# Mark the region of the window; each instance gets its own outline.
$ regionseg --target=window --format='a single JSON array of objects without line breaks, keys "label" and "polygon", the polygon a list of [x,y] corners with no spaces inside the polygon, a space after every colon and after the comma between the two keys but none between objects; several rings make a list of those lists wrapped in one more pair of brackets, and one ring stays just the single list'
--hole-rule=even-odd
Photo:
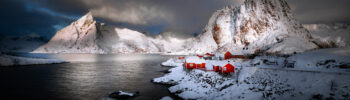
[{"label": "window", "polygon": [[226,67],[224,67],[223,70],[226,71]]}]

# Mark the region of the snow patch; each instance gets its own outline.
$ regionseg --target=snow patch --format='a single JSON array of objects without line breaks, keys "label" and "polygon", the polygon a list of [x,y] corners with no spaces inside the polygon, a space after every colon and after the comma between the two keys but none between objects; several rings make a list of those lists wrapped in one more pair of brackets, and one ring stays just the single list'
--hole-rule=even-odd
[{"label": "snow patch", "polygon": [[163,97],[159,100],[173,100],[171,97],[167,96]]},{"label": "snow patch", "polygon": [[135,94],[126,92],[120,91],[119,90],[119,95],[124,95],[131,96],[135,96],[133,95]]},{"label": "snow patch", "polygon": [[166,61],[161,63],[162,66],[169,66],[173,67],[177,66],[181,66],[183,62],[183,60],[175,59],[176,58],[172,58]]},{"label": "snow patch", "polygon": [[197,64],[206,63],[206,61],[202,58],[200,58],[196,56],[187,56],[185,59],[186,62],[189,63],[196,63]]}]

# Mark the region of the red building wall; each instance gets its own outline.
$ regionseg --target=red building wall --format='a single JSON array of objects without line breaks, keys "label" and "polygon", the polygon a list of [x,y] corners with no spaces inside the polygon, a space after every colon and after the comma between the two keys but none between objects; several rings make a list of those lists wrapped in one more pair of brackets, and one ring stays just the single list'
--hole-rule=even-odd
[{"label": "red building wall", "polygon": [[224,59],[230,59],[232,55],[230,52],[226,52],[224,55]]},{"label": "red building wall", "polygon": [[222,72],[225,73],[234,73],[235,71],[235,67],[234,66],[230,64],[226,64],[222,69]]},{"label": "red building wall", "polygon": [[194,63],[186,63],[186,68],[188,69],[192,69],[196,68],[196,64]]}]

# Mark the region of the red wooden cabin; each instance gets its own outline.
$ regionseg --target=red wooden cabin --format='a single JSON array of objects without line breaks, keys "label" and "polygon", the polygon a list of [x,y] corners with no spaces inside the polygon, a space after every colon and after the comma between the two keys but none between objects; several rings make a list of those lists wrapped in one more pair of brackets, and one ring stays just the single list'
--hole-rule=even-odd
[{"label": "red wooden cabin", "polygon": [[214,54],[207,53],[204,55],[212,57],[216,55]]},{"label": "red wooden cabin", "polygon": [[244,59],[246,57],[243,55],[232,55],[231,58],[239,58]]},{"label": "red wooden cabin", "polygon": [[222,68],[221,72],[224,73],[234,73],[235,71],[235,67],[229,63],[224,66]]},{"label": "red wooden cabin", "polygon": [[222,71],[221,70],[221,66],[213,66],[213,71],[218,72]]},{"label": "red wooden cabin", "polygon": [[228,50],[224,55],[224,59],[230,59],[232,55]]},{"label": "red wooden cabin", "polygon": [[182,56],[181,56],[177,58],[180,60],[186,58]]},{"label": "red wooden cabin", "polygon": [[198,55],[198,54],[195,56],[202,58],[204,56],[202,55]]},{"label": "red wooden cabin", "polygon": [[206,67],[206,65],[205,60],[200,58],[196,56],[190,56],[192,57],[187,57],[185,61],[185,67],[188,69],[195,69],[193,68],[205,69]]},{"label": "red wooden cabin", "polygon": [[199,69],[205,69],[206,68],[205,64],[207,63],[203,63],[199,64],[196,64],[196,68]]},{"label": "red wooden cabin", "polygon": [[246,58],[245,55],[233,55],[228,51],[227,51],[224,56],[225,61],[227,59],[235,58],[239,58],[243,59]]},{"label": "red wooden cabin", "polygon": [[185,64],[187,69],[192,69],[196,68],[196,64],[194,63],[189,63],[185,62]]}]

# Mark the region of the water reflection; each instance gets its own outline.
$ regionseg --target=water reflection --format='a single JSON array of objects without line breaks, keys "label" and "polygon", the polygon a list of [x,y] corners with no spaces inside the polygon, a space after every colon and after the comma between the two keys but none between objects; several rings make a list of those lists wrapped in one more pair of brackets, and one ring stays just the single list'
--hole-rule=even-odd
[{"label": "water reflection", "polygon": [[163,55],[158,55],[146,54],[142,55],[138,54],[130,54],[132,55],[126,54],[96,54],[98,55],[92,54],[57,54],[52,57],[55,58],[62,59],[71,62],[103,62],[120,61],[137,61],[148,60],[160,58],[155,56],[161,56]]},{"label": "water reflection", "polygon": [[[118,90],[131,91],[138,91],[142,94],[138,97],[134,98],[135,99],[143,100],[147,99],[158,99],[164,96],[169,96],[167,88],[163,86],[151,83],[150,80],[155,77],[159,77],[164,74],[158,71],[169,69],[159,66],[160,62],[166,60],[171,56],[151,55],[104,55],[82,54],[60,54],[53,57],[66,60],[72,63],[49,65],[43,65],[27,66],[22,69],[18,67],[18,70],[23,70],[24,68],[28,71],[25,73],[18,73],[15,71],[8,69],[4,69],[1,75],[7,79],[12,79],[11,75],[18,74],[28,76],[27,79],[22,79],[25,77],[16,77],[18,79],[1,83],[8,87],[15,87],[19,89],[5,95],[21,95],[33,97],[32,99],[59,99],[80,100],[103,99],[110,92]],[[25,82],[29,84],[20,84],[16,86],[10,85],[14,83],[21,83]],[[34,91],[30,93],[21,93],[20,91],[26,91]],[[33,87],[31,88],[25,88],[27,87]]]}]

